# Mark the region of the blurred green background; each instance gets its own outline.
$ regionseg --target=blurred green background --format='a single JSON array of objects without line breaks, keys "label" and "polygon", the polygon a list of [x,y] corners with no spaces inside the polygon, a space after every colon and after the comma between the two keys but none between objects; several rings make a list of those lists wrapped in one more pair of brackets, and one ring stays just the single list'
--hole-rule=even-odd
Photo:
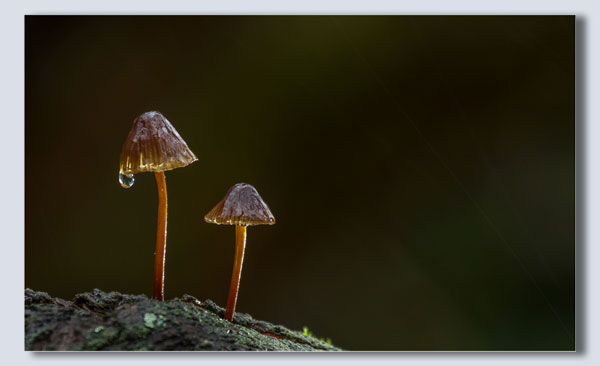
[{"label": "blurred green background", "polygon": [[202,218],[235,182],[254,184],[275,215],[277,225],[250,227],[237,310],[298,330],[307,325],[316,336],[330,337],[335,345],[353,350],[574,350],[575,322],[575,17],[562,16],[26,16],[26,117],[25,286],[65,298],[96,288],[151,295],[157,207],[156,183],[152,174],[138,174],[132,189],[122,189],[118,182],[119,153],[135,117],[148,110],[160,110],[176,128],[200,161],[166,173],[169,201],[166,298],[187,294],[225,306],[234,255],[234,227],[206,224]]}]

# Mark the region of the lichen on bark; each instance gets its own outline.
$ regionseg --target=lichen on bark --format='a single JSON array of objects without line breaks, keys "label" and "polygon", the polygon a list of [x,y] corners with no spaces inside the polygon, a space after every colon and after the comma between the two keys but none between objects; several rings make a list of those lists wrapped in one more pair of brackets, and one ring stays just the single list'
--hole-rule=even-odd
[{"label": "lichen on bark", "polygon": [[225,310],[209,300],[201,301],[189,295],[163,302],[147,298],[143,295],[130,295],[113,292],[107,293],[100,290],[78,294],[70,301],[52,297],[46,293],[25,289],[25,350],[123,350],[142,351],[146,350],[215,351],[219,350],[232,351],[339,351],[340,349],[328,343],[281,326],[254,319],[248,314],[236,313],[232,323],[222,319]]}]

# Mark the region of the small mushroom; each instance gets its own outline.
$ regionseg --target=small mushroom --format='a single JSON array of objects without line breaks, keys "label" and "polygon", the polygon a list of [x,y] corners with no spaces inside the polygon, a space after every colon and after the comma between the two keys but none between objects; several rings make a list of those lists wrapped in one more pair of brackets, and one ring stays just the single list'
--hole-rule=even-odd
[{"label": "small mushroom", "polygon": [[205,215],[205,221],[209,223],[219,224],[236,225],[236,239],[235,256],[232,279],[231,280],[225,315],[225,319],[232,321],[235,310],[237,300],[246,240],[246,230],[247,226],[264,224],[271,225],[275,224],[275,219],[271,212],[254,187],[245,183],[238,183],[228,190],[225,196],[209,213]]},{"label": "small mushroom", "polygon": [[158,189],[158,211],[157,234],[154,271],[153,298],[164,301],[164,278],[166,247],[167,221],[167,192],[164,171],[186,166],[197,160],[197,158],[171,124],[160,112],[151,111],[142,114],[136,118],[122,149],[120,160],[119,182],[123,188],[130,188],[134,182],[134,174],[142,172],[154,172]]}]

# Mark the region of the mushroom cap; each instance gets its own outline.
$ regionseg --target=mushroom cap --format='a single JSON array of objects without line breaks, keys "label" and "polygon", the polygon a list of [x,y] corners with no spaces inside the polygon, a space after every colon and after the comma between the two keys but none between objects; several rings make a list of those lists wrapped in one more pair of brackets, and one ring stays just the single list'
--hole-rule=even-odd
[{"label": "mushroom cap", "polygon": [[170,170],[185,166],[197,160],[197,158],[171,124],[160,112],[151,111],[142,114],[136,118],[122,149],[120,157],[120,172],[124,174],[133,174],[141,172],[157,172]]},{"label": "mushroom cap", "polygon": [[257,191],[252,185],[244,183],[238,183],[229,189],[224,198],[208,213],[204,217],[206,222],[210,223],[245,226],[266,224],[271,225],[275,224],[275,219],[270,210]]}]

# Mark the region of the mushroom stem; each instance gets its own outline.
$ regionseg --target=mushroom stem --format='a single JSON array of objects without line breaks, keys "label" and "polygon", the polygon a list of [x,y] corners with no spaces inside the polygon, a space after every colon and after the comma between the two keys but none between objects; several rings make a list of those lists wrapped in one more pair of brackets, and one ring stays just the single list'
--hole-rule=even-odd
[{"label": "mushroom stem", "polygon": [[247,226],[236,225],[236,237],[235,258],[232,278],[231,280],[227,304],[225,315],[225,319],[231,322],[233,320],[237,299],[241,274],[246,241],[246,232]]},{"label": "mushroom stem", "polygon": [[158,190],[158,210],[157,231],[157,235],[155,255],[154,273],[153,298],[164,302],[164,282],[166,246],[167,226],[167,195],[166,182],[164,172],[155,172],[155,176]]}]

